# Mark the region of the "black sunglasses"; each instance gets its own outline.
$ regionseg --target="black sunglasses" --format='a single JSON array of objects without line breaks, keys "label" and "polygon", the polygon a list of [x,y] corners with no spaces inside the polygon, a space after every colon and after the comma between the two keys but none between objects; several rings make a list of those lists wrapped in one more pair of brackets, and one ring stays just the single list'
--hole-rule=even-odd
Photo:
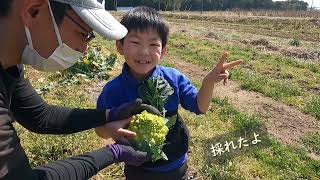
[{"label": "black sunglasses", "polygon": [[[69,15],[67,14],[65,14],[70,20],[76,24],[83,30],[86,32],[88,31],[80,24]],[[95,36],[92,30],[90,33],[89,31],[85,40],[86,42],[90,42],[91,40],[95,38]]]}]

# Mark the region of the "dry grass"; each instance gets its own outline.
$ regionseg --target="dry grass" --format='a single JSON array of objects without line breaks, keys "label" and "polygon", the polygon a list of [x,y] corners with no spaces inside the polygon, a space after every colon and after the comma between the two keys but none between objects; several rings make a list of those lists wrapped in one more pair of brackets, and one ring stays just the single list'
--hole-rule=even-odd
[{"label": "dry grass", "polygon": [[[232,11],[204,11],[201,15],[201,12],[197,11],[177,11],[173,13],[176,14],[187,14],[191,15],[212,16],[230,16],[259,17],[273,17],[290,18],[294,17],[295,18],[310,18],[319,19],[320,17],[320,11],[287,11],[267,10],[257,10],[247,11],[239,10],[236,10]],[[171,14],[174,12],[168,11],[162,13],[166,14]]]}]

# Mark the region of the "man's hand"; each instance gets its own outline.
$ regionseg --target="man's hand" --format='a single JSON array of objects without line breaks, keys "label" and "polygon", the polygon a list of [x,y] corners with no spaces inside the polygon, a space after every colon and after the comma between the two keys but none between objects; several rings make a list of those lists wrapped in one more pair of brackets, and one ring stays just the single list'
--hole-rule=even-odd
[{"label": "man's hand", "polygon": [[120,105],[119,107],[113,108],[110,110],[107,121],[110,122],[129,118],[136,114],[138,114],[145,110],[149,112],[150,113],[157,115],[161,115],[159,111],[154,107],[150,105],[144,104],[142,104],[142,100],[140,99],[136,99],[136,100],[131,102]]},{"label": "man's hand", "polygon": [[226,85],[229,77],[229,74],[228,69],[241,64],[244,62],[241,60],[237,60],[229,63],[225,63],[226,59],[228,58],[229,54],[228,52],[225,52],[220,59],[218,63],[214,68],[213,70],[208,73],[204,80],[205,83],[209,83],[208,84],[213,86],[215,84],[221,81],[222,80],[224,80],[224,85]]},{"label": "man's hand", "polygon": [[137,134],[133,132],[125,129],[128,125],[131,120],[133,115],[138,114],[145,110],[151,113],[156,115],[160,115],[160,112],[154,107],[150,105],[144,104],[143,104],[141,99],[135,99],[137,100],[131,102],[120,105],[119,107],[113,108],[109,111],[108,109],[106,113],[107,119],[107,123],[104,125],[96,128],[95,130],[97,134],[101,137],[105,139],[107,139],[111,137],[115,139],[121,138],[124,137],[132,137],[136,135]]}]

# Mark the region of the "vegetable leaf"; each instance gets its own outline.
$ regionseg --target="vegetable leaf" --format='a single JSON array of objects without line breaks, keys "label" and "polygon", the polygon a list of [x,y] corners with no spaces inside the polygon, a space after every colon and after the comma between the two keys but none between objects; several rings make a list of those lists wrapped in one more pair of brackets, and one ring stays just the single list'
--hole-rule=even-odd
[{"label": "vegetable leaf", "polygon": [[168,82],[168,81],[161,77],[156,77],[158,78],[149,79],[143,83],[138,87],[138,92],[139,96],[143,101],[144,102],[151,105],[155,107],[163,114],[165,114],[165,111],[164,106],[169,96],[173,94],[174,92],[173,88],[172,88]]}]

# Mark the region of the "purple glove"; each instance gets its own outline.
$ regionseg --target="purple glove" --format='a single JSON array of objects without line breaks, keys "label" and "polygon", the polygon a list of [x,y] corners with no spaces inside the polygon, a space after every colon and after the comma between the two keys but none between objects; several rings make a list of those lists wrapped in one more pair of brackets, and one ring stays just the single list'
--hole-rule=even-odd
[{"label": "purple glove", "polygon": [[154,107],[150,105],[144,104],[143,104],[141,99],[135,99],[137,100],[127,103],[125,103],[121,105],[118,107],[112,108],[109,113],[107,122],[111,122],[124,119],[131,117],[136,114],[138,114],[145,110],[149,112],[150,113],[157,115],[161,115],[159,111]]},{"label": "purple glove", "polygon": [[137,166],[139,166],[146,162],[150,160],[150,157],[148,157],[146,152],[137,151],[135,150],[131,147],[118,144],[112,144],[110,145],[106,146],[110,148],[114,155],[114,162],[123,162],[128,165]]}]

